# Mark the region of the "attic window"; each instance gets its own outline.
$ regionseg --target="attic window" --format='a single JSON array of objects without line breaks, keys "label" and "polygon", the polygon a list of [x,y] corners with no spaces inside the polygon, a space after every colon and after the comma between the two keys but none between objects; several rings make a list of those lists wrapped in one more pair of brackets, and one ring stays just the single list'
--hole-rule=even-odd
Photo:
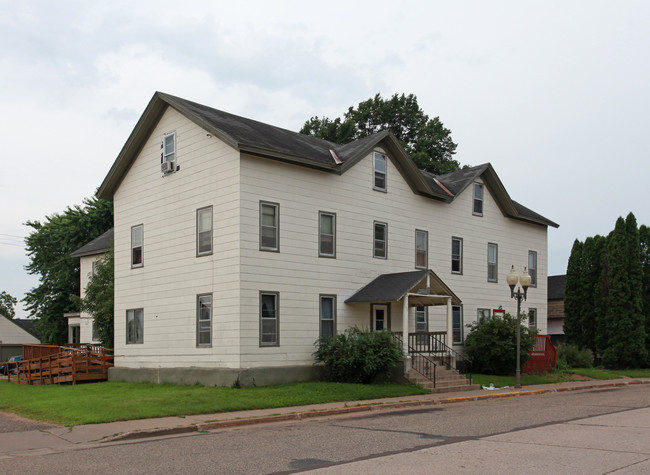
[{"label": "attic window", "polygon": [[484,191],[482,183],[475,182],[473,192],[473,214],[479,216],[483,216],[483,203]]},{"label": "attic window", "polygon": [[373,181],[373,189],[380,191],[386,191],[386,180],[387,164],[386,155],[378,152],[374,152],[373,157],[373,170],[374,174]]},{"label": "attic window", "polygon": [[163,146],[163,152],[161,155],[161,163],[174,162],[176,161],[176,136],[174,132],[164,135]]}]

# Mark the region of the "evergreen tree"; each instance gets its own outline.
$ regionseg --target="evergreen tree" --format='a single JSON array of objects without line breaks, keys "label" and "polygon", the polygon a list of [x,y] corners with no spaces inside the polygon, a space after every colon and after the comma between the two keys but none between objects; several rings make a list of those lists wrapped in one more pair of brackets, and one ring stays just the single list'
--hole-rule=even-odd
[{"label": "evergreen tree", "polygon": [[643,225],[639,229],[640,251],[640,259],[642,274],[642,288],[641,292],[643,315],[645,320],[646,340],[646,348],[649,356],[646,366],[650,366],[650,227]]},{"label": "evergreen tree", "polygon": [[608,261],[607,284],[609,288],[605,318],[608,334],[608,345],[603,354],[603,364],[608,367],[619,368],[638,367],[646,362],[647,352],[645,345],[645,330],[641,315],[640,285],[632,281],[634,279],[641,283],[638,230],[634,216],[630,213],[626,222],[621,216],[617,221],[615,228],[610,237],[607,248]]},{"label": "evergreen tree", "polygon": [[582,251],[582,264],[580,280],[580,294],[583,300],[581,311],[582,335],[584,347],[590,349],[593,354],[597,354],[596,338],[600,311],[602,307],[599,294],[599,290],[601,279],[603,251],[606,239],[598,235],[594,237],[589,237],[585,240]]},{"label": "evergreen tree", "polygon": [[583,309],[585,305],[585,300],[583,294],[583,287],[581,284],[581,278],[583,271],[583,243],[576,239],[574,242],[567,266],[567,276],[565,289],[564,310],[564,330],[566,341],[582,348],[587,346],[583,337],[584,333],[583,328]]}]

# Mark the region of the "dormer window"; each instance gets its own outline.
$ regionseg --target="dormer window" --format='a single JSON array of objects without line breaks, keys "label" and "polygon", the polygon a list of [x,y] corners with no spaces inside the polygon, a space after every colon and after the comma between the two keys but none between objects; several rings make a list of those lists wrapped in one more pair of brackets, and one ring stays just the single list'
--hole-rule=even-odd
[{"label": "dormer window", "polygon": [[479,216],[483,216],[483,198],[484,194],[483,183],[474,183],[473,206],[473,214]]},{"label": "dormer window", "polygon": [[374,174],[373,183],[373,189],[380,191],[387,191],[386,182],[387,160],[386,155],[378,152],[374,152],[373,157],[373,170]]}]

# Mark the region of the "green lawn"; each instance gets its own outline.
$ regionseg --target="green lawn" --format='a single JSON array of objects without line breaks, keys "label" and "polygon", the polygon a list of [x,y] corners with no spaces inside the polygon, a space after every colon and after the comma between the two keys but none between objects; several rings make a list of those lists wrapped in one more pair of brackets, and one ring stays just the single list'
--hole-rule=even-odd
[{"label": "green lawn", "polygon": [[104,382],[73,385],[57,385],[37,386],[21,385],[0,381],[0,410],[15,413],[32,419],[66,425],[75,425],[168,416],[180,416],[265,408],[271,408],[343,401],[358,401],[379,398],[405,396],[428,392],[415,385],[381,384],[368,385],[335,383],[300,383],[240,389],[221,387],[162,385],[143,383]]},{"label": "green lawn", "polygon": [[[561,372],[536,375],[521,374],[521,386],[556,383],[579,380],[585,379],[576,376],[582,376],[598,380],[618,379],[623,377],[636,378],[650,378],[650,369],[622,370],[607,370],[600,368],[579,368],[577,369],[572,369],[567,372]],[[510,386],[511,387],[515,385],[515,376],[488,375],[486,374],[472,374],[473,383],[489,386],[491,382],[496,387]]]}]

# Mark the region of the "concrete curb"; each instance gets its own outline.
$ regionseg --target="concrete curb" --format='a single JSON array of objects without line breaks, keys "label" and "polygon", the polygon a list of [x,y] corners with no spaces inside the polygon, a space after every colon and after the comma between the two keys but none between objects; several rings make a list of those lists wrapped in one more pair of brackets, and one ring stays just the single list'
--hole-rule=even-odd
[{"label": "concrete curb", "polygon": [[264,416],[213,421],[171,428],[130,431],[100,440],[102,443],[123,441],[182,434],[243,426],[289,421],[298,421],[305,419],[363,412],[402,409],[406,408],[426,406],[505,398],[510,397],[536,395],[548,393],[594,389],[598,388],[619,387],[637,384],[650,384],[650,380],[633,380],[627,381],[606,382],[572,386],[565,386],[544,388],[465,396],[441,397],[411,401],[373,403],[330,409],[302,411]]}]

